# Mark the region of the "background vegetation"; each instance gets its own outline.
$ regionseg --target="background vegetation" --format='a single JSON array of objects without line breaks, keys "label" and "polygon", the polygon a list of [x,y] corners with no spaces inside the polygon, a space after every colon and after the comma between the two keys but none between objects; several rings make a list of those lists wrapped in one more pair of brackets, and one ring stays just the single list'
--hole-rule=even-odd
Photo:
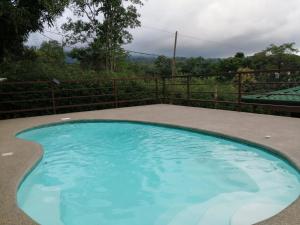
[{"label": "background vegetation", "polygon": [[[143,2],[139,0],[95,0],[91,1],[81,0],[66,0],[62,1],[44,0],[25,0],[15,1],[5,0],[0,2],[0,78],[6,78],[10,81],[51,81],[55,79],[61,82],[60,89],[80,88],[85,90],[75,93],[60,92],[55,93],[57,98],[61,98],[58,105],[73,105],[85,103],[88,99],[71,99],[70,96],[83,95],[91,95],[90,103],[96,103],[100,101],[113,101],[113,89],[112,78],[146,77],[171,77],[171,58],[166,56],[153,57],[133,55],[123,49],[124,45],[130,43],[133,38],[128,30],[140,26],[139,15],[137,7],[142,6]],[[280,45],[271,45],[249,57],[240,51],[230,58],[205,58],[201,57],[181,58],[176,58],[176,75],[185,75],[200,76],[202,78],[191,80],[196,84],[191,91],[191,98],[211,99],[216,98],[227,101],[236,99],[236,95],[228,94],[237,92],[237,78],[233,73],[237,71],[244,71],[278,69],[300,69],[300,57],[294,43],[287,43]],[[45,25],[52,26],[55,19],[62,14],[66,6],[72,9],[76,19],[68,19],[62,28],[66,42],[60,43],[51,39],[38,47],[31,47],[24,44],[31,32],[43,31]],[[5,111],[28,108],[49,107],[48,113],[52,113],[49,92],[45,93],[20,95],[11,94],[1,95],[0,110]],[[120,101],[134,99],[157,98],[154,93],[158,89],[161,96],[163,91],[161,82],[157,87],[155,83],[140,81],[119,81],[119,90],[118,97]],[[247,92],[255,91],[250,84],[260,81],[268,81],[276,79],[280,81],[288,81],[289,76],[279,77],[275,74],[266,76],[261,73],[254,76],[244,76],[242,81]],[[41,84],[24,86],[14,85],[5,85],[0,83],[0,92],[10,92],[31,90],[32,92],[54,87],[46,87]],[[178,99],[187,97],[186,86],[169,86],[165,91],[168,95]],[[259,91],[264,92],[269,91],[268,87],[261,86]],[[25,102],[29,99],[45,99],[45,101],[38,101]],[[76,48],[72,45],[82,43],[82,48]],[[74,83],[63,83],[68,80],[78,81]],[[295,77],[294,81],[299,81],[299,74]],[[285,88],[284,86],[277,86],[272,89]],[[76,110],[73,108],[60,111],[71,111]],[[100,108],[92,106],[85,109]],[[212,106],[207,103],[200,106]],[[71,50],[66,52],[66,45]],[[177,81],[183,83],[187,80]],[[99,79],[103,81],[99,85]]]},{"label": "background vegetation", "polygon": [[[90,52],[90,47],[79,49],[75,48],[70,52],[65,52],[63,46],[59,43],[55,41],[49,41],[42,44],[39,48],[29,47],[24,47],[23,56],[13,60],[7,60],[0,64],[0,76],[5,77],[12,81],[39,80],[51,80],[54,78],[63,80],[76,79],[99,79],[108,78],[156,76],[167,77],[171,77],[171,58],[164,56],[160,56],[156,58],[133,56],[129,55],[124,52],[121,59],[119,59],[113,70],[108,71],[100,66],[105,63],[105,58],[101,59],[93,57],[93,53]],[[235,78],[227,74],[222,76],[222,73],[246,70],[294,69],[300,68],[300,56],[296,55],[297,50],[293,48],[294,44],[290,44],[284,44],[280,46],[273,45],[251,56],[246,56],[242,53],[236,53],[235,56],[226,58],[206,59],[202,57],[192,58],[181,58],[177,59],[177,75],[185,75],[202,76],[206,78],[215,77],[219,80],[229,81]]]}]

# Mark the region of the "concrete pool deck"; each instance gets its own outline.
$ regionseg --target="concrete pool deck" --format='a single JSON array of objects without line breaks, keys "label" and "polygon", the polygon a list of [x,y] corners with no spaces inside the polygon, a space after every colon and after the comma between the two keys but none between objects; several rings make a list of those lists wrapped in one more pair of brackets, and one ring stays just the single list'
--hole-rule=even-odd
[{"label": "concrete pool deck", "polygon": [[[154,105],[123,108],[63,114],[6,120],[0,120],[0,225],[30,225],[37,224],[18,208],[16,201],[16,194],[18,186],[26,174],[38,161],[41,157],[43,153],[41,146],[38,144],[15,138],[15,134],[22,130],[41,125],[58,122],[63,122],[60,118],[71,118],[71,120],[106,119],[107,120],[127,120],[157,123],[173,125],[191,128],[202,131],[207,131],[229,137],[237,138],[258,144],[281,154],[291,161],[299,170],[300,166],[300,119],[294,118],[265,115],[219,110],[169,105],[160,104]],[[258,223],[262,225],[300,225],[300,197],[294,203],[277,215],[265,221]]]}]

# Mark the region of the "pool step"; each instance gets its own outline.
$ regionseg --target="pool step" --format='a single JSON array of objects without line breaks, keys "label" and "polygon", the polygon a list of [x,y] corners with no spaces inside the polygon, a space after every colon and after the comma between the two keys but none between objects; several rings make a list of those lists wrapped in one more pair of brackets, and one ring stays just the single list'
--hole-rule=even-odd
[{"label": "pool step", "polygon": [[[285,207],[284,205],[280,205],[276,203],[273,203],[270,202],[266,203],[254,203],[243,206],[235,212],[231,219],[231,225],[246,225],[253,224],[266,219],[276,214],[284,209]],[[265,216],[268,215],[267,217]]]},{"label": "pool step", "polygon": [[[246,192],[236,192],[232,193],[228,193],[219,195],[207,201],[200,204],[195,204],[184,209],[176,209],[172,208],[159,219],[156,224],[180,225],[184,224],[189,225],[250,225],[268,218],[271,216],[276,214],[284,208],[284,205],[280,205],[267,199],[262,198],[256,199],[254,194]],[[174,217],[174,211],[178,211],[178,212]]]},{"label": "pool step", "polygon": [[64,225],[63,224],[60,219],[60,190],[54,187],[48,188],[50,187],[45,187],[41,185],[33,185],[26,197],[28,201],[24,201],[23,209],[26,209],[26,213],[31,216],[34,220],[38,221],[42,224]]}]

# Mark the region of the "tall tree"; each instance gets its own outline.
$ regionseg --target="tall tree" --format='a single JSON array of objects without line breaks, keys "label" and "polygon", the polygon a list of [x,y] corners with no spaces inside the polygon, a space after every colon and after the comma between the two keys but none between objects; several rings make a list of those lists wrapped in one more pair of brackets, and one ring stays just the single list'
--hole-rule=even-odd
[{"label": "tall tree", "polygon": [[142,0],[72,0],[72,7],[75,15],[80,18],[75,21],[69,18],[67,23],[62,26],[62,29],[67,33],[66,40],[67,44],[85,43],[89,43],[89,47],[100,56],[99,60],[101,60],[104,53],[105,57],[105,61],[106,69],[112,71],[116,68],[116,60],[120,55],[124,55],[122,49],[122,45],[132,42],[132,36],[128,30],[130,28],[134,28],[140,26],[140,22],[138,19],[140,15],[136,7],[142,5]]},{"label": "tall tree", "polygon": [[46,63],[58,64],[62,65],[65,61],[65,54],[63,48],[59,42],[55,41],[50,41],[48,42],[43,42],[40,47],[37,51],[37,54],[40,60]]},{"label": "tall tree", "polygon": [[30,32],[42,31],[45,24],[52,26],[55,18],[62,13],[65,7],[69,0],[1,0],[0,5],[0,25],[1,29],[0,36],[0,63],[6,59],[10,57],[24,52],[24,48],[23,44],[27,39]]},{"label": "tall tree", "polygon": [[154,61],[156,72],[157,74],[163,77],[166,77],[171,76],[172,70],[171,64],[172,60],[169,58],[165,56],[160,56]]},{"label": "tall tree", "polygon": [[277,65],[277,68],[280,69],[284,66],[284,61],[286,60],[286,56],[288,56],[294,54],[298,52],[298,49],[295,48],[295,43],[286,43],[279,46],[272,44],[265,50],[263,51],[265,54],[270,60],[272,62],[276,65]]},{"label": "tall tree", "polygon": [[272,44],[264,50],[257,53],[250,57],[249,56],[250,63],[252,68],[256,70],[271,69],[280,69],[284,68],[288,69],[293,68],[299,68],[299,56],[295,54],[299,50],[294,47],[295,43],[287,43],[280,45],[276,45]]}]

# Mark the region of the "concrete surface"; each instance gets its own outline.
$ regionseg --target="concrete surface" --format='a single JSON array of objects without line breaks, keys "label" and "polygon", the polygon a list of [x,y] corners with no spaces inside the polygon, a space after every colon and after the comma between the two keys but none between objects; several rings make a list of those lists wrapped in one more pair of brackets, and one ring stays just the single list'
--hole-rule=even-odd
[{"label": "concrete surface", "polygon": [[[104,119],[141,121],[173,125],[191,128],[202,131],[219,134],[224,136],[237,138],[261,145],[272,151],[279,153],[287,158],[299,169],[300,167],[300,119],[294,118],[264,115],[229,111],[158,104],[160,105],[154,105],[133,107],[84,112],[26,118],[13,119],[0,121],[0,225],[30,225],[37,224],[18,208],[16,201],[16,194],[18,186],[28,171],[36,164],[43,154],[42,148],[38,144],[22,140],[16,138],[15,134],[22,130],[36,126],[57,122],[61,122],[61,118],[69,117],[73,120],[92,119]],[[259,223],[261,225],[300,225],[300,197],[294,203],[280,213],[266,221]],[[272,136],[268,139],[264,137]]]}]

